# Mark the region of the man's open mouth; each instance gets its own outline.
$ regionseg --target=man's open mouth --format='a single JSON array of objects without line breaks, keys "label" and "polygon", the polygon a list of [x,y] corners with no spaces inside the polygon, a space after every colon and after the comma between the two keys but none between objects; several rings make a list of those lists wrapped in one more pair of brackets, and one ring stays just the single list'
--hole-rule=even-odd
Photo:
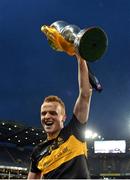
[{"label": "man's open mouth", "polygon": [[54,124],[54,122],[52,121],[47,121],[46,120],[45,125],[50,126]]}]

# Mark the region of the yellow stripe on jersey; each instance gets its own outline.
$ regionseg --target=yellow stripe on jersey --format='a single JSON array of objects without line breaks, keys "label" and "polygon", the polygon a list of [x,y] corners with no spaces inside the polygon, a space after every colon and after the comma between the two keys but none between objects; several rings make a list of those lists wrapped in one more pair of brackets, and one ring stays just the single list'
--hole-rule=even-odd
[{"label": "yellow stripe on jersey", "polygon": [[56,149],[52,151],[50,155],[47,156],[42,158],[39,162],[38,165],[38,169],[40,169],[41,170],[43,175],[57,168],[64,163],[80,155],[84,155],[87,156],[87,151],[86,142],[82,142],[77,139],[76,138],[75,136],[71,135],[67,141],[66,141],[62,144]]}]

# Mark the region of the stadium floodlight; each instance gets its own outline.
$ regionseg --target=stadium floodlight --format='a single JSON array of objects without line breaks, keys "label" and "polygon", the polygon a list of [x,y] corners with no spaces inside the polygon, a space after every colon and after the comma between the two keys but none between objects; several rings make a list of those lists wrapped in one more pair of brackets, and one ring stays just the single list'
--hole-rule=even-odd
[{"label": "stadium floodlight", "polygon": [[97,138],[98,136],[98,134],[97,133],[93,133],[92,138],[93,139]]},{"label": "stadium floodlight", "polygon": [[92,137],[92,131],[90,130],[86,130],[85,133],[85,138],[88,139]]},{"label": "stadium floodlight", "polygon": [[94,132],[91,130],[87,129],[85,132],[85,138],[88,139],[98,139],[96,138],[100,139],[102,137],[100,136],[95,132]]}]

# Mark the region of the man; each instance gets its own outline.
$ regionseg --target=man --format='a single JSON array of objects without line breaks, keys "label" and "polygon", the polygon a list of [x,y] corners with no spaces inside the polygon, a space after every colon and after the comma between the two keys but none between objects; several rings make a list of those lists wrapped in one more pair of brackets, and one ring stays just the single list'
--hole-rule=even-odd
[{"label": "man", "polygon": [[89,178],[89,174],[87,164],[87,148],[84,135],[84,131],[86,127],[86,123],[88,119],[90,104],[92,92],[89,81],[88,70],[86,61],[82,59],[77,55],[76,56],[78,63],[78,75],[79,91],[79,95],[75,104],[73,111],[73,116],[68,125],[64,127],[64,122],[66,118],[65,109],[64,104],[61,99],[56,96],[50,96],[46,97],[41,107],[41,122],[43,127],[47,134],[47,140],[36,147],[32,155],[32,160],[29,174],[28,175],[28,179],[38,179],[42,178],[49,179],[85,179]]}]

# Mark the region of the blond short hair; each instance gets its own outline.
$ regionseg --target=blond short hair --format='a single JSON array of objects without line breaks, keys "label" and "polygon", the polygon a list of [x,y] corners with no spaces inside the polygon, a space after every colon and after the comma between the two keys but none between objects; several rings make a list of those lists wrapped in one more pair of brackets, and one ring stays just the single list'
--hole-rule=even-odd
[{"label": "blond short hair", "polygon": [[44,102],[58,102],[61,106],[63,110],[63,114],[65,114],[65,105],[63,101],[62,101],[60,97],[59,99],[59,97],[54,95],[50,95],[50,96],[45,97]]}]

